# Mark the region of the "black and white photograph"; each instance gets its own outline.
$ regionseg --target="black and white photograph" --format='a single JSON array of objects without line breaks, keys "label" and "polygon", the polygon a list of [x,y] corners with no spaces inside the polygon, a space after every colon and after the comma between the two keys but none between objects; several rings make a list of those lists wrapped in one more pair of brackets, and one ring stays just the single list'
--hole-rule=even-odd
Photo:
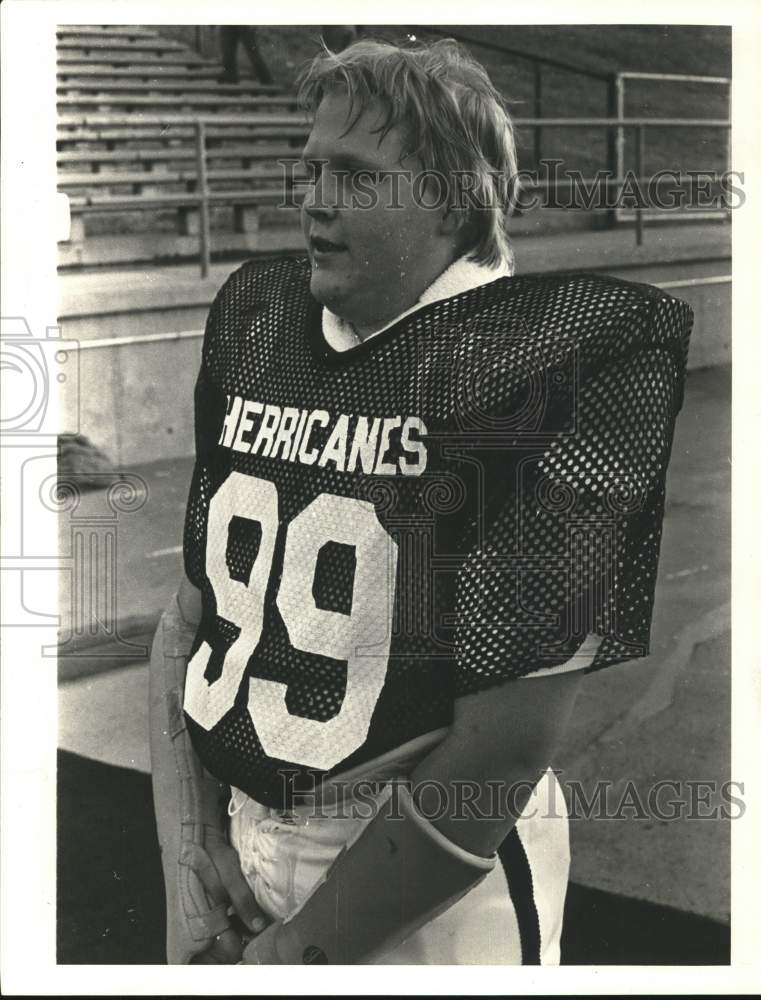
[{"label": "black and white photograph", "polygon": [[[757,407],[758,142],[754,114],[761,13],[750,4],[649,5],[623,12],[600,3],[564,10],[388,6],[389,24],[337,24],[370,8],[284,9],[244,4],[9,2],[3,5],[2,571],[3,607],[2,975],[8,995],[256,993],[757,992],[758,986],[757,734],[761,716],[753,622],[759,613]],[[375,965],[372,983],[350,969]],[[220,966],[290,966],[256,972]]]}]

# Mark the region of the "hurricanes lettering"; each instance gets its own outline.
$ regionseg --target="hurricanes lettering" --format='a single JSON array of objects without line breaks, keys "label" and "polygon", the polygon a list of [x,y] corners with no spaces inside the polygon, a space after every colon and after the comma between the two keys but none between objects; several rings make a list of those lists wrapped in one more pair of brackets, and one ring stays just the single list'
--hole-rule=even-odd
[{"label": "hurricanes lettering", "polygon": [[425,470],[427,459],[426,447],[421,439],[428,431],[420,417],[398,415],[386,417],[344,414],[334,416],[323,410],[302,410],[246,400],[238,396],[228,396],[228,404],[218,444],[239,452],[323,467],[331,466],[340,471],[349,473],[360,471],[370,474],[418,476]]}]

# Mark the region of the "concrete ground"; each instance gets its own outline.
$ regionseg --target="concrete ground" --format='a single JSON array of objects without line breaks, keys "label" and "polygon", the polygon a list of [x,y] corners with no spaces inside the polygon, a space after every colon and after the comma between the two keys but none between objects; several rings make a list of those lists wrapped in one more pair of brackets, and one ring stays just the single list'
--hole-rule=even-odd
[{"label": "concrete ground", "polygon": [[[729,821],[713,818],[656,818],[646,803],[657,781],[672,781],[661,802],[688,802],[695,794],[717,798],[694,788],[697,781],[721,783],[729,778],[730,724],[729,588],[730,584],[730,373],[726,367],[690,372],[684,407],[678,421],[670,472],[650,659],[613,667],[587,677],[569,731],[555,759],[569,790],[592,799],[594,781],[607,782],[607,813],[619,818],[578,818],[572,823],[573,879],[578,884],[676,908],[725,922],[729,915]],[[116,615],[123,645],[104,636],[78,645],[78,655],[60,658],[60,747],[93,760],[145,772],[148,768],[146,725],[146,657],[151,628],[180,577],[182,520],[191,468],[190,460],[171,460],[129,470],[142,478],[145,503],[134,513],[120,513],[116,533]],[[104,491],[84,495],[76,516],[93,518],[107,510]],[[61,520],[61,555],[70,554],[72,523]],[[64,585],[62,609],[65,637],[71,616],[71,598]],[[644,801],[645,813],[638,819],[635,795]],[[704,814],[710,811],[710,803],[692,810]]]}]

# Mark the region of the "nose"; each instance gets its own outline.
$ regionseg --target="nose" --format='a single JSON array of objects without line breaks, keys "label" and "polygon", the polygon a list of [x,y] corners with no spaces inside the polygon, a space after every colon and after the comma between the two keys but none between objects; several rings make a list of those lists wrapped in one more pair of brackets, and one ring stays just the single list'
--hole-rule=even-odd
[{"label": "nose", "polygon": [[308,186],[302,205],[304,212],[311,218],[317,220],[327,220],[335,217],[338,207],[338,193],[336,180],[332,173],[323,167],[314,183]]}]

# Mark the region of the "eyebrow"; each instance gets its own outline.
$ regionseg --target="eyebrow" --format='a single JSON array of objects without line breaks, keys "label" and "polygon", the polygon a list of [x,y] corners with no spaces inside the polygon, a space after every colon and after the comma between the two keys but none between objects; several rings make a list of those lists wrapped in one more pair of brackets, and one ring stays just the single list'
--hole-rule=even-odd
[{"label": "eyebrow", "polygon": [[340,166],[344,165],[351,168],[376,172],[384,169],[381,165],[365,159],[360,155],[352,153],[339,153],[333,157],[327,156],[315,156],[305,148],[302,154],[302,160],[307,163],[311,161],[320,161],[331,163]]}]

